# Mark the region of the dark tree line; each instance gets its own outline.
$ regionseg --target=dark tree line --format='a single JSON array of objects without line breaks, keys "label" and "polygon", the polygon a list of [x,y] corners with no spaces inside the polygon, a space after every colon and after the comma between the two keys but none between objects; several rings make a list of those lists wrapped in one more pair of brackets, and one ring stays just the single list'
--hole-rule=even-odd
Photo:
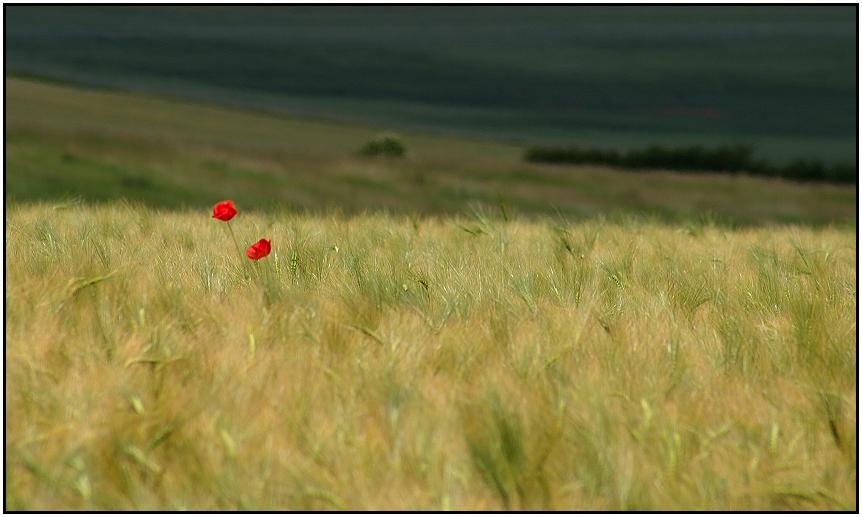
[{"label": "dark tree line", "polygon": [[698,146],[671,149],[655,145],[646,148],[624,152],[594,148],[534,146],[526,150],[525,160],[531,162],[604,165],[632,169],[661,169],[692,172],[705,171],[743,173],[758,176],[779,177],[799,181],[812,181],[842,184],[856,184],[858,180],[857,166],[847,164],[840,164],[828,167],[819,160],[798,160],[783,166],[777,166],[762,160],[752,160],[753,147],[742,145],[726,145],[711,149]]}]

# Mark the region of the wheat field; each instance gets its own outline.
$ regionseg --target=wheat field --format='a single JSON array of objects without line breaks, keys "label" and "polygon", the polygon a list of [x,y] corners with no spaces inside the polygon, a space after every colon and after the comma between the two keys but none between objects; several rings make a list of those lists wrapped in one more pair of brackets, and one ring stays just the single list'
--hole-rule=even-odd
[{"label": "wheat field", "polygon": [[478,206],[461,216],[264,212],[243,206],[230,224],[241,248],[262,238],[272,239],[273,253],[255,263],[241,255],[225,223],[200,210],[166,211],[122,201],[98,205],[33,203],[6,205],[6,510],[857,510],[856,231],[798,226],[726,227],[711,221],[677,227],[632,215],[572,222],[557,218],[519,219]]}]

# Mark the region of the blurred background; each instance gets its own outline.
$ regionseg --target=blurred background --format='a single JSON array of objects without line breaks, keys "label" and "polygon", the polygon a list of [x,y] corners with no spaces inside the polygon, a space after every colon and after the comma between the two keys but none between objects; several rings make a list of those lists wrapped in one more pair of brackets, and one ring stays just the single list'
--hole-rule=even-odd
[{"label": "blurred background", "polygon": [[422,130],[492,139],[527,145],[575,145],[626,150],[654,144],[667,146],[743,144],[751,146],[755,157],[779,164],[798,159],[817,159],[826,164],[855,163],[857,142],[857,5],[576,6],[348,6],[109,6],[5,5],[6,76],[52,78],[298,114],[324,116],[406,130]]}]

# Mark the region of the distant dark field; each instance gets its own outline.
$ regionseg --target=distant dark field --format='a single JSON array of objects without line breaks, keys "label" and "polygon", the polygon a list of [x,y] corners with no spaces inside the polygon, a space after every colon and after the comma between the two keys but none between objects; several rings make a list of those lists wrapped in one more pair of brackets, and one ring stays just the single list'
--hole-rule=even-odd
[{"label": "distant dark field", "polygon": [[667,146],[741,144],[753,145],[755,156],[779,163],[815,157],[828,164],[856,162],[857,105],[856,6],[598,6],[525,7],[521,6],[397,6],[120,7],[6,6],[6,70],[297,113],[325,115],[405,129],[424,129],[529,143],[610,147],[624,150],[656,143]]}]

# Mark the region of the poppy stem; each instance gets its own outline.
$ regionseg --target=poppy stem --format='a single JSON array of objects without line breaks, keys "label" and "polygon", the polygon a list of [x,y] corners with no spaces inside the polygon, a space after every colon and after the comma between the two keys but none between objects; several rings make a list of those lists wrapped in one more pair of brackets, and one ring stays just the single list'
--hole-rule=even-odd
[{"label": "poppy stem", "polygon": [[244,264],[246,272],[246,278],[250,278],[250,275],[248,273],[248,267],[243,258],[243,253],[231,225],[230,226],[230,221],[227,221],[227,225],[230,232],[233,240],[237,248],[240,258],[241,262]]}]

